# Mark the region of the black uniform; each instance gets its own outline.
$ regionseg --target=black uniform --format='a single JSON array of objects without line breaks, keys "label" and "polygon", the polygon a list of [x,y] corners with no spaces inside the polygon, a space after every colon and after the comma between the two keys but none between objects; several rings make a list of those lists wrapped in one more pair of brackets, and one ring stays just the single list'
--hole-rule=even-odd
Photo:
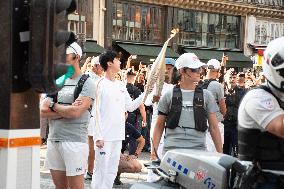
[{"label": "black uniform", "polygon": [[[137,87],[130,83],[127,83],[126,87],[129,94],[132,99],[133,100],[137,98],[138,98],[141,93],[141,92]],[[137,121],[137,117],[139,113],[139,109],[136,109],[136,110],[132,112],[128,112],[128,117],[126,122],[130,123],[131,124],[137,128],[139,127],[136,127]]]},{"label": "black uniform", "polygon": [[238,145],[237,126],[238,110],[241,100],[247,91],[246,89],[238,86],[236,86],[232,89],[230,89],[226,92],[225,96],[226,98],[226,102],[227,112],[224,118],[224,142],[223,151],[225,154],[232,155],[236,157],[237,157],[238,153]]},{"label": "black uniform", "polygon": [[141,137],[141,135],[139,131],[132,125],[130,123],[126,122],[125,125],[125,139],[122,143],[122,148],[121,152],[124,153],[124,152],[127,148],[127,145],[130,141],[135,140],[136,140]]}]

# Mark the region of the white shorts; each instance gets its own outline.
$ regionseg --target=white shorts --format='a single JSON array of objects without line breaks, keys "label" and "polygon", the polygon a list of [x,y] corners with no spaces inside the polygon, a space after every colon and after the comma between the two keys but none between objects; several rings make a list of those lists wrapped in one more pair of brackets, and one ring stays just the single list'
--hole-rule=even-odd
[{"label": "white shorts", "polygon": [[75,176],[84,174],[85,172],[86,167],[88,158],[89,148],[87,143],[77,142],[60,142],[48,141],[47,144],[47,151],[45,164],[46,168],[53,170],[67,171],[66,172],[66,176]]}]

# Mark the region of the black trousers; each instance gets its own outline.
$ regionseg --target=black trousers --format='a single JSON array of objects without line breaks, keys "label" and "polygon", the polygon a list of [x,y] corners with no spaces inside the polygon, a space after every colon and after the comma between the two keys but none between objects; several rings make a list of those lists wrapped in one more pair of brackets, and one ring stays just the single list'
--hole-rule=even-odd
[{"label": "black trousers", "polygon": [[224,123],[224,140],[223,153],[226,154],[236,157],[238,156],[238,138],[237,123],[235,122],[231,122],[227,121],[225,122]]}]

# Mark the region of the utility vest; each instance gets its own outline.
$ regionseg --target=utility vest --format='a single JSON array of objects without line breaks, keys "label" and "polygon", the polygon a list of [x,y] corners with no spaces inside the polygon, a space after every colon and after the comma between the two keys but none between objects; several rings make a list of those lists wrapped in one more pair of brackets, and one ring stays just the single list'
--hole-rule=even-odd
[{"label": "utility vest", "polygon": [[[195,130],[199,131],[204,132],[207,130],[207,114],[205,109],[204,108],[204,102],[203,89],[199,87],[196,87],[194,92],[193,105],[193,109],[195,125]],[[182,93],[179,85],[176,85],[173,89],[173,93],[171,107],[167,117],[166,126],[166,128],[170,129],[174,129],[178,126],[182,109]]]},{"label": "utility vest", "polygon": [[[277,170],[284,170],[284,139],[276,136],[268,132],[262,132],[258,129],[250,129],[238,127],[238,136],[239,156],[238,156],[240,160],[251,161],[259,163],[262,169]],[[264,86],[258,87],[270,93],[274,96],[274,95],[268,87]],[[279,103],[282,109],[284,108],[281,105],[280,100],[275,96]]]}]

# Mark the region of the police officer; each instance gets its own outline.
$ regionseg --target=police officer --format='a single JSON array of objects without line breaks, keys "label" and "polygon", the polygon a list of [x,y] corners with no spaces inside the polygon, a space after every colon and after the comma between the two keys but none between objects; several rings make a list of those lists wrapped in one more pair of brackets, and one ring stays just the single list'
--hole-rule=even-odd
[{"label": "police officer", "polygon": [[223,151],[225,154],[232,155],[236,158],[238,153],[237,141],[238,143],[237,136],[237,121],[238,109],[240,102],[246,91],[246,89],[237,85],[237,72],[233,71],[229,73],[227,84],[227,88],[225,92],[226,102],[227,111],[224,117],[224,142]]},{"label": "police officer", "polygon": [[[180,84],[175,86],[172,90],[167,91],[160,100],[158,106],[158,116],[153,135],[153,145],[154,149],[157,149],[165,127],[166,129],[164,151],[175,149],[194,149],[205,150],[205,132],[207,129],[207,118],[209,122],[209,129],[218,152],[222,152],[222,145],[220,133],[216,116],[217,105],[212,95],[209,91],[201,89],[196,87],[196,83],[200,80],[200,74],[201,68],[203,65],[195,54],[191,53],[185,53],[178,58],[175,65],[181,75]],[[155,152],[151,152],[151,157],[155,157]],[[199,100],[193,97],[197,96]]]},{"label": "police officer", "polygon": [[264,53],[263,70],[267,80],[267,84],[259,87],[248,92],[244,97],[239,108],[238,115],[239,158],[242,160],[253,161],[255,171],[250,172],[256,174],[250,179],[243,179],[251,182],[244,182],[244,186],[257,186],[254,188],[283,188],[284,162],[284,110],[283,112],[284,99],[284,37],[282,37],[274,40],[269,43]]},{"label": "police officer", "polygon": [[[127,122],[134,126],[135,128],[140,130],[140,128],[138,127],[139,121],[138,123],[138,118],[139,114],[141,114],[142,120],[142,127],[145,127],[146,121],[146,113],[144,104],[141,104],[138,109],[137,109],[132,112],[128,112],[128,117],[126,121]],[[129,94],[132,99],[133,100],[139,97],[140,93],[141,95],[141,90],[137,87],[134,84],[136,76],[136,73],[133,72],[132,69],[129,69],[127,73],[127,82],[126,87]],[[134,155],[135,152],[137,147],[137,143],[135,139],[130,139],[129,141],[128,139],[129,145],[129,153],[130,155]]]}]

